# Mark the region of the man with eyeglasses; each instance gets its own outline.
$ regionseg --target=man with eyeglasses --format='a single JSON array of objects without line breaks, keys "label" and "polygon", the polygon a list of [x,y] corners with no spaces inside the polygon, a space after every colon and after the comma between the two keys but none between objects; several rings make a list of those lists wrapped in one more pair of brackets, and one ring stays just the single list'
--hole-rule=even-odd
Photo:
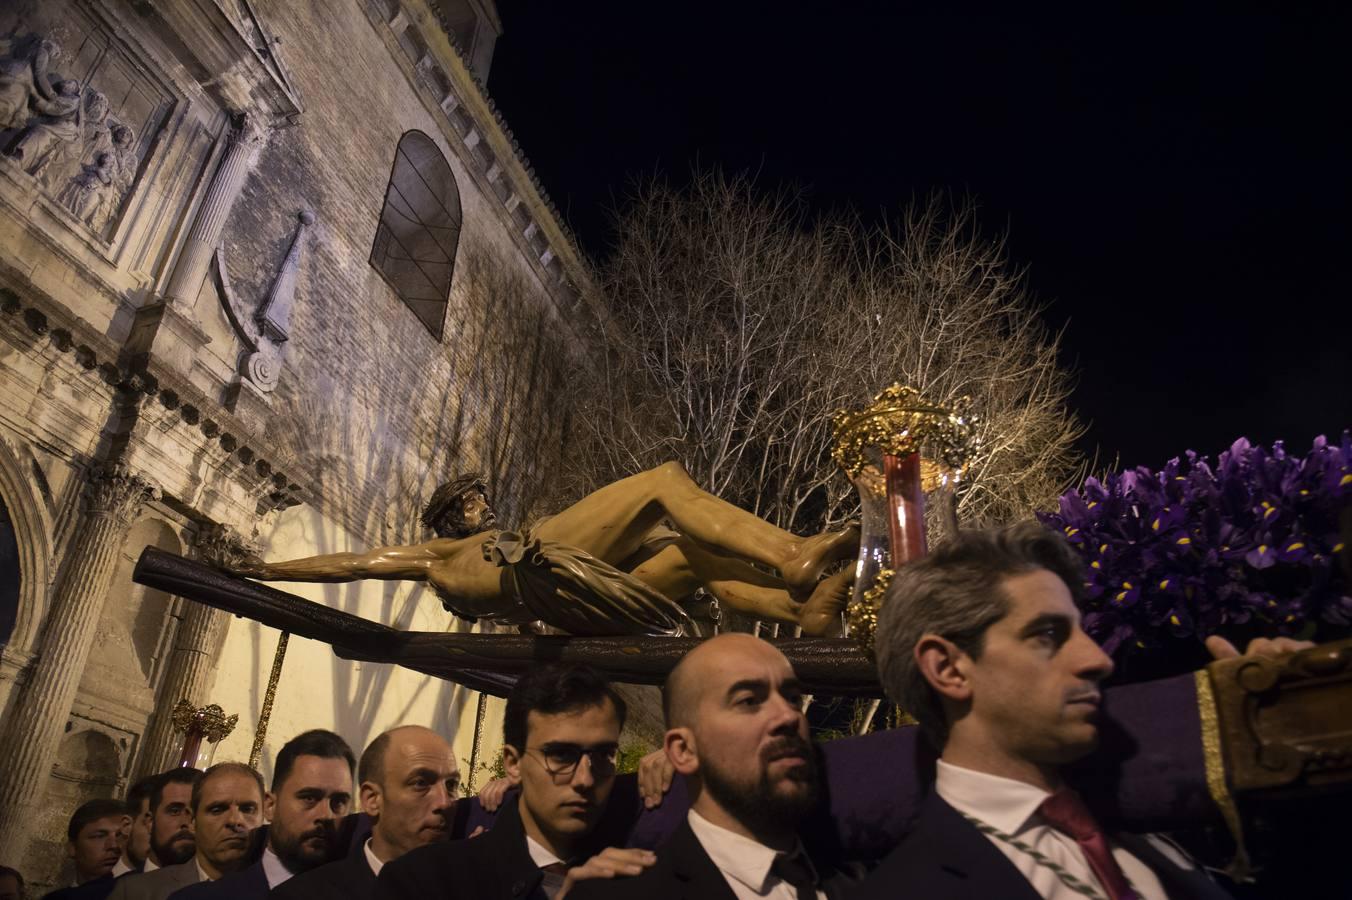
[{"label": "man with eyeglasses", "polygon": [[382,898],[511,898],[515,900],[562,900],[577,881],[637,874],[655,859],[649,851],[604,846],[611,830],[602,821],[615,776],[620,734],[626,714],[625,702],[600,675],[587,667],[548,665],[522,675],[508,697],[504,727],[504,763],[509,776],[520,783],[520,796],[503,804],[491,831],[479,838],[417,848],[382,867],[375,896]]}]

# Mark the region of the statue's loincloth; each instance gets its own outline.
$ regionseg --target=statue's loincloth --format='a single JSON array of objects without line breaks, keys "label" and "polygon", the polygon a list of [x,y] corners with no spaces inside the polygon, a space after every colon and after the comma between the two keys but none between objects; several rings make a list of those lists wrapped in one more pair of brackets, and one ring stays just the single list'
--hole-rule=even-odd
[{"label": "statue's loincloth", "polygon": [[579,549],[553,541],[540,539],[529,533],[499,531],[483,543],[484,558],[502,567],[501,588],[504,601],[527,612],[527,620],[536,619],[575,635],[676,635],[696,633],[691,618],[677,603],[635,577]]}]

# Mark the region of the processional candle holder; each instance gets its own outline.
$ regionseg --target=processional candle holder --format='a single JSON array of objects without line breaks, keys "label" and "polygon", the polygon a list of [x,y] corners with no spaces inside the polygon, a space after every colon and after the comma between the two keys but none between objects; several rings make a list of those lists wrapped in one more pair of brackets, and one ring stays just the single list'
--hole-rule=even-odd
[{"label": "processional candle holder", "polygon": [[871,405],[861,411],[839,411],[834,420],[834,458],[854,484],[861,502],[861,542],[852,597],[846,611],[846,634],[871,647],[884,594],[897,569],[927,553],[926,518],[927,499],[940,502],[953,530],[957,530],[952,494],[964,473],[974,447],[973,418],[957,410],[931,403],[914,388],[895,384],[878,394]]},{"label": "processional candle holder", "polygon": [[185,735],[177,766],[189,768],[197,767],[203,738],[213,744],[217,744],[232,732],[238,720],[238,715],[226,716],[220,705],[212,704],[196,709],[187,698],[180,700],[173,710],[172,720],[175,732]]}]

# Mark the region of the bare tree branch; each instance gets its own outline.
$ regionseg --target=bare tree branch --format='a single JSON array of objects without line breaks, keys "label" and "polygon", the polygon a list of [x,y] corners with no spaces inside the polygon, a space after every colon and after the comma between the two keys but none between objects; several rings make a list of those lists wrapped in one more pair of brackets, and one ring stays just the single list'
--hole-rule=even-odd
[{"label": "bare tree branch", "polygon": [[594,326],[606,360],[569,378],[576,401],[563,476],[572,497],[668,459],[679,459],[702,485],[720,496],[799,534],[819,531],[856,515],[855,493],[830,460],[831,417],[836,409],[859,406],[889,383],[904,382],[943,402],[966,394],[981,417],[980,449],[958,503],[962,519],[972,524],[1012,519],[1049,504],[1083,467],[1073,445],[1084,429],[1067,406],[1073,380],[1057,363],[1058,336],[1045,328],[1020,272],[1009,267],[1002,241],[981,240],[970,203],[954,209],[940,196],[908,208],[900,221],[876,230],[843,218],[811,219],[791,194],[758,195],[748,180],[704,172],[680,193],[656,181],[640,187],[616,221],[617,244],[598,280],[613,318]]}]

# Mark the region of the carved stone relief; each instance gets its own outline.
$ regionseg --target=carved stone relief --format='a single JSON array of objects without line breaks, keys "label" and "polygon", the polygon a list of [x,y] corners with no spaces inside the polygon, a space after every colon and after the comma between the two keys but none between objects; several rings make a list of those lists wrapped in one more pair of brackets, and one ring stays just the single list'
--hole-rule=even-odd
[{"label": "carved stone relief", "polygon": [[94,234],[107,241],[120,218],[155,139],[174,104],[174,98],[133,59],[105,27],[78,8],[56,3],[22,4],[0,15],[0,153]]}]

